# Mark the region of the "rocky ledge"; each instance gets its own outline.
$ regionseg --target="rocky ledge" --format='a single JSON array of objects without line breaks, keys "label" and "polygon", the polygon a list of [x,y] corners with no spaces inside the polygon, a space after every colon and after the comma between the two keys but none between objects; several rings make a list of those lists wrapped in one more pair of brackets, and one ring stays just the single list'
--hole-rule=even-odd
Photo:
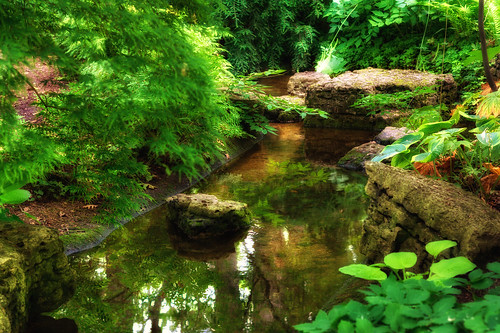
[{"label": "rocky ledge", "polygon": [[415,251],[420,259],[420,265],[430,262],[431,258],[426,258],[425,244],[432,241],[444,239],[456,241],[459,245],[453,249],[451,255],[462,255],[479,264],[498,259],[498,251],[500,247],[500,213],[487,205],[474,195],[446,182],[422,176],[412,171],[395,168],[381,163],[367,162],[365,166],[369,178],[365,190],[372,200],[368,212],[369,216],[363,225],[362,250],[369,262],[380,262],[387,253],[399,251]]},{"label": "rocky ledge", "polygon": [[387,110],[387,113],[367,117],[367,110],[362,108],[355,108],[351,105],[362,97],[367,95],[398,92],[409,90],[413,91],[418,87],[430,87],[437,86],[436,90],[442,92],[442,96],[437,93],[423,98],[415,98],[410,106],[415,108],[442,103],[449,104],[455,101],[457,97],[457,86],[451,74],[436,75],[429,73],[411,70],[390,70],[369,68],[350,72],[346,72],[332,79],[320,81],[307,87],[306,96],[306,106],[323,110],[329,113],[330,117],[326,119],[315,116],[307,117],[304,124],[308,127],[325,127],[351,129],[380,129],[391,125],[405,115],[401,110]]}]

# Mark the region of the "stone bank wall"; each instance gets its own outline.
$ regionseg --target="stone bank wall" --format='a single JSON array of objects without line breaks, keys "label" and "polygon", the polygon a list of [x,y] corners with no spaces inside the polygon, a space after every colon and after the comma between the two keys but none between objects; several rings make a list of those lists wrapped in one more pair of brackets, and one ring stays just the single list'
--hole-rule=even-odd
[{"label": "stone bank wall", "polygon": [[369,209],[369,218],[365,221],[362,245],[362,252],[366,255],[369,262],[380,262],[387,253],[399,251],[414,251],[419,255],[420,265],[425,259],[425,244],[431,241],[445,239],[456,241],[458,245],[450,255],[463,255],[477,263],[500,259],[500,213],[487,205],[474,195],[464,191],[451,184],[421,176],[412,171],[395,168],[381,163],[367,162],[365,166],[369,178],[365,190],[372,200]]}]

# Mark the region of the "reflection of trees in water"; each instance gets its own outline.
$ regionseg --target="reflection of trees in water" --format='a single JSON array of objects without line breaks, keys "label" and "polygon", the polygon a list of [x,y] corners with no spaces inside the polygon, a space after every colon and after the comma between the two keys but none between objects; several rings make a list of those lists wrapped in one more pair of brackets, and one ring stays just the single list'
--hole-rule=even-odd
[{"label": "reflection of trees in water", "polygon": [[[287,224],[275,225],[263,223],[249,236],[253,242],[252,252],[234,253],[233,240],[221,241],[220,252],[207,251],[198,243],[194,247],[187,241],[171,237],[160,209],[129,225],[106,240],[104,246],[76,258],[73,262],[79,273],[79,285],[75,297],[59,311],[59,317],[75,318],[81,332],[111,332],[116,333],[148,330],[152,332],[161,332],[167,326],[171,331],[179,328],[183,333],[204,331],[211,328],[218,332],[289,332],[292,325],[307,320],[309,311],[321,308],[339,279],[338,267],[351,263],[345,253],[346,247],[354,242],[356,232],[350,232],[350,222],[359,219],[364,212],[360,190],[362,180],[352,181],[352,176],[330,170],[321,172],[306,165],[277,166],[277,177],[270,177],[259,183],[242,182],[235,177],[227,177],[219,186],[226,189],[228,196],[254,204],[267,200],[267,211],[281,218]],[[245,269],[240,268],[242,257],[249,261]],[[201,261],[185,260],[176,250],[184,256]]]}]

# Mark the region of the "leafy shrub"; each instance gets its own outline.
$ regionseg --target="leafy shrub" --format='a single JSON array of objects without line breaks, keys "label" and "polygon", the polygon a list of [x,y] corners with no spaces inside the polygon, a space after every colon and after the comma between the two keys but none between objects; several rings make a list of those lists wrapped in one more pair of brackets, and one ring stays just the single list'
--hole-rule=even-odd
[{"label": "leafy shrub", "polygon": [[[153,3],[137,0],[125,3],[121,1],[72,1],[52,0],[48,2],[38,1],[13,1],[0,5],[0,20],[10,23],[1,27],[2,49],[1,81],[0,156],[1,169],[0,192],[10,183],[29,182],[48,175],[47,184],[53,184],[51,177],[62,181],[62,191],[77,199],[101,203],[107,222],[126,216],[146,199],[142,184],[149,176],[148,167],[152,160],[163,165],[167,173],[175,172],[193,178],[216,157],[221,156],[224,137],[241,135],[239,112],[230,106],[227,98],[220,90],[228,64],[220,54],[208,13],[212,1],[157,1]],[[38,58],[58,67],[68,82],[67,88],[51,96],[41,96],[40,125],[28,127],[18,119],[12,106],[16,91],[29,81],[15,66],[31,58]]]},{"label": "leafy shrub", "polygon": [[328,29],[322,17],[329,1],[323,0],[310,1],[298,0],[250,0],[244,1],[222,0],[223,6],[216,12],[216,16],[222,21],[224,26],[229,30],[230,36],[224,36],[223,44],[227,51],[227,58],[233,66],[235,72],[243,74],[265,70],[291,66],[294,71],[302,70],[313,67],[313,62],[319,51],[319,42]]},{"label": "leafy shrub", "polygon": [[[489,173],[488,166],[497,164],[500,159],[500,123],[498,118],[482,118],[478,116],[472,116],[457,110],[449,120],[436,122],[424,123],[413,133],[407,135],[388,146],[377,156],[372,160],[376,162],[391,158],[391,166],[406,168],[416,167],[414,163],[432,163],[435,175],[440,175],[437,169],[437,162],[444,159],[448,166],[446,171],[453,180],[458,182],[463,186],[473,191],[479,191],[483,197],[488,197],[488,191],[483,184],[482,177]],[[460,120],[460,115],[467,119],[476,121],[476,127],[469,131],[475,140],[471,140],[468,135],[463,135],[467,128],[452,128]],[[470,182],[471,176],[476,187],[471,187]],[[447,163],[452,159],[454,163]]]},{"label": "leafy shrub", "polygon": [[[478,49],[477,30],[477,1],[440,0],[436,1],[366,0],[340,0],[331,2],[325,14],[330,24],[330,32],[333,36],[330,44],[324,48],[323,56],[317,62],[324,62],[325,54],[329,53],[334,56],[338,69],[357,69],[369,67],[415,69],[437,72],[452,72],[461,88],[474,89],[478,87],[478,77],[482,68],[478,62],[465,66],[464,61],[472,50]],[[496,10],[495,4],[491,4],[487,27],[491,36],[496,34],[495,16],[490,14]]]}]

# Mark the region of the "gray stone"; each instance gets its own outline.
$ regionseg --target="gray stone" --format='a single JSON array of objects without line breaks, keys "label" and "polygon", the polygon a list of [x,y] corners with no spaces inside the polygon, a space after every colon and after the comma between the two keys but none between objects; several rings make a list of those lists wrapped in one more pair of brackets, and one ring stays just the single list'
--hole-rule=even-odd
[{"label": "gray stone", "polygon": [[37,227],[25,224],[0,222],[0,329],[10,325],[10,331],[15,333],[23,331],[28,318],[41,313],[55,310],[72,296],[75,286],[75,276],[64,253],[63,245],[56,231],[43,227]]},{"label": "gray stone", "polygon": [[463,255],[478,264],[483,263],[497,257],[500,246],[500,213],[489,206],[474,195],[446,182],[421,176],[413,171],[399,169],[381,163],[367,162],[364,166],[369,177],[366,187],[366,192],[371,198],[368,217],[363,226],[362,251],[370,262],[381,262],[384,256],[391,252],[402,251],[415,251],[419,258],[418,266],[425,267],[431,260],[425,250],[425,244],[432,241],[444,239],[456,241],[458,246],[450,250],[452,256]]},{"label": "gray stone", "polygon": [[[389,110],[385,113],[367,116],[368,110],[361,108],[355,108],[351,106],[358,99],[367,95],[385,93],[391,93],[408,90],[414,90],[419,87],[429,87],[437,85],[441,87],[443,104],[451,104],[457,99],[457,87],[451,74],[438,75],[410,70],[389,70],[368,68],[363,70],[348,72],[331,79],[321,81],[308,87],[306,97],[306,106],[323,110],[330,115],[329,119],[324,119],[317,116],[312,116],[305,119],[304,125],[308,127],[324,127],[354,129],[381,129],[394,123],[405,115],[401,110]],[[438,104],[442,99],[437,93],[425,98],[415,98],[409,106],[415,108]]]},{"label": "gray stone", "polygon": [[401,127],[401,128],[389,126],[383,129],[374,139],[376,142],[382,145],[389,145],[393,143],[397,140],[414,131],[412,131],[405,127]]},{"label": "gray stone", "polygon": [[373,141],[369,142],[353,148],[343,157],[338,161],[338,166],[347,169],[351,170],[360,171],[364,170],[365,162],[370,160],[384,149],[384,146],[377,143]]},{"label": "gray stone", "polygon": [[326,74],[318,72],[310,71],[305,72],[301,72],[297,73],[290,77],[288,84],[288,92],[290,95],[294,95],[302,97],[306,97],[306,92],[308,87],[319,82],[329,80],[330,76]]},{"label": "gray stone", "polygon": [[167,199],[168,215],[169,220],[175,224],[185,235],[192,239],[217,237],[241,231],[249,228],[251,224],[251,220],[250,213],[246,204],[234,201],[225,201],[219,200],[215,195],[199,194],[194,194],[190,195],[182,194],[178,194]]}]

